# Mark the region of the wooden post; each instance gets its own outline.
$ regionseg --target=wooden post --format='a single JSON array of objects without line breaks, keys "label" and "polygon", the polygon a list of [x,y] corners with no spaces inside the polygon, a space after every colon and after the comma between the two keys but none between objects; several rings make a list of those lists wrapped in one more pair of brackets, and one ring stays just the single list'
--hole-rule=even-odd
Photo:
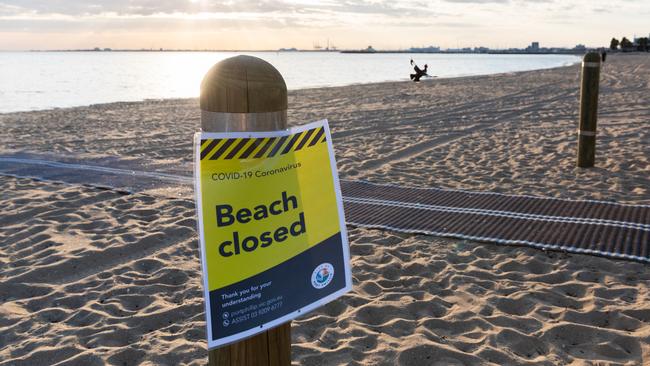
[{"label": "wooden post", "polygon": [[[237,56],[219,62],[210,69],[202,81],[200,100],[202,131],[209,132],[271,131],[287,129],[287,108],[288,102],[286,85],[281,75],[272,65],[261,59],[250,56]],[[291,323],[289,322],[237,343],[209,351],[209,366],[288,366],[291,362]]]},{"label": "wooden post", "polygon": [[595,159],[595,150],[597,119],[597,111],[599,88],[599,79],[601,62],[599,53],[592,52],[585,54],[582,65],[580,101],[580,115],[578,135],[578,148],[577,167],[593,167]]}]

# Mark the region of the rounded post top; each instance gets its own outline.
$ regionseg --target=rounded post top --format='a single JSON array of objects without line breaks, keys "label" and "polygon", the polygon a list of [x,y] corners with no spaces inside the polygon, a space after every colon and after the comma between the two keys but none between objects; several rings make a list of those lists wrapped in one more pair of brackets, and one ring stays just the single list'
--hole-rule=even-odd
[{"label": "rounded post top", "polygon": [[594,52],[590,52],[584,55],[583,62],[596,62],[600,63],[601,59],[601,55],[598,53]]},{"label": "rounded post top", "polygon": [[277,69],[269,63],[257,57],[241,55],[220,61],[209,70],[201,83],[200,108],[205,111],[231,113],[262,113],[283,111],[287,109],[287,90],[285,81]]}]

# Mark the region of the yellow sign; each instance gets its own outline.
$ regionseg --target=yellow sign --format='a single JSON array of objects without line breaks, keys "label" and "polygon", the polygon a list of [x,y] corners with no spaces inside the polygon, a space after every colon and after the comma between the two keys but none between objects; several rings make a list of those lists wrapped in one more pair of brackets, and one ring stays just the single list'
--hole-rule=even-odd
[{"label": "yellow sign", "polygon": [[339,183],[327,120],[284,131],[240,133],[197,133],[196,150],[196,186],[208,328],[208,343],[211,348],[235,341],[291,319],[341,295],[351,288],[348,248]]}]

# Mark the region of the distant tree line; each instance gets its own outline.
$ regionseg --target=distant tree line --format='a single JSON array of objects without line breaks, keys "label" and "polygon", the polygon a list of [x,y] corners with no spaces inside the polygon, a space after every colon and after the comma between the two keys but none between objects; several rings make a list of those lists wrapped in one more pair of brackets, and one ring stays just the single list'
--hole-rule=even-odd
[{"label": "distant tree line", "polygon": [[634,43],[625,37],[623,37],[620,41],[616,38],[612,38],[610,42],[610,49],[614,51],[619,50],[619,49],[624,52],[638,51],[645,52],[649,52],[650,50],[648,37],[637,38]]}]

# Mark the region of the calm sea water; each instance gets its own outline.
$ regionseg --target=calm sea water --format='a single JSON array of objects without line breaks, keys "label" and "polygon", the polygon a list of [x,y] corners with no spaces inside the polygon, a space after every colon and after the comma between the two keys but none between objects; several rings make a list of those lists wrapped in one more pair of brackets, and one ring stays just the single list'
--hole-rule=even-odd
[{"label": "calm sea water", "polygon": [[[198,96],[200,83],[207,70],[218,61],[242,53],[214,52],[0,52],[0,112],[22,111],[86,105],[119,101],[136,101],[148,99],[194,97]],[[276,52],[246,53],[262,58],[273,64],[283,75],[289,89],[345,85],[386,81],[408,80],[408,75],[412,70],[409,62],[412,57],[420,65],[427,63],[431,74],[440,77],[452,77],[490,74],[548,68],[572,64],[579,61],[578,57],[566,55],[488,55],[454,54],[364,54]]]}]

